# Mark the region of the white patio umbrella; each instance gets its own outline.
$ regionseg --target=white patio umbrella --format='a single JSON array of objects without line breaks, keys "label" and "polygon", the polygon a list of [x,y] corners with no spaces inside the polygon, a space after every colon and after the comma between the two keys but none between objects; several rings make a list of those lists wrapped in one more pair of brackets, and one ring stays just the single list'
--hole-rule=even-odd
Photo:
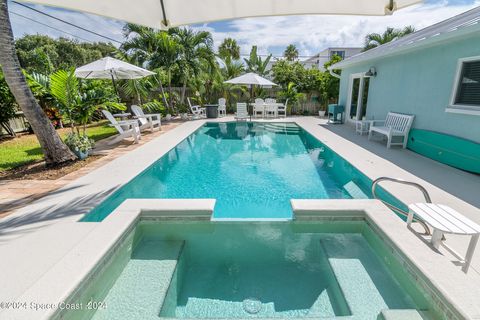
[{"label": "white patio umbrella", "polygon": [[262,77],[255,73],[247,73],[241,76],[225,81],[225,83],[234,84],[250,85],[267,86],[276,86],[278,85],[274,83],[267,79]]},{"label": "white patio umbrella", "polygon": [[225,83],[233,84],[246,85],[250,86],[250,99],[253,100],[253,87],[256,85],[262,87],[266,87],[277,86],[277,84],[276,84],[271,81],[267,79],[262,77],[255,73],[247,73],[241,76],[225,81]]},{"label": "white patio umbrella", "polygon": [[78,68],[75,71],[75,75],[80,78],[91,79],[111,79],[116,92],[117,90],[115,80],[122,79],[137,79],[156,74],[150,71],[128,63],[111,57],[105,57]]},{"label": "white patio umbrella", "polygon": [[162,28],[198,23],[247,17],[316,14],[363,15],[387,15],[398,9],[421,2],[420,0],[292,0],[164,0],[37,0],[24,0],[24,1],[54,6],[91,13],[155,28]]}]

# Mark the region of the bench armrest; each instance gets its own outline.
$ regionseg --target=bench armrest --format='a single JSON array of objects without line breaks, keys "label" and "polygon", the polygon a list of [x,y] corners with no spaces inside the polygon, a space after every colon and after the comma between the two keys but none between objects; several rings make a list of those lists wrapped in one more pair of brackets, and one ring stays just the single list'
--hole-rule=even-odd
[{"label": "bench armrest", "polygon": [[375,126],[376,123],[385,123],[385,120],[371,120],[371,125],[374,126]]}]

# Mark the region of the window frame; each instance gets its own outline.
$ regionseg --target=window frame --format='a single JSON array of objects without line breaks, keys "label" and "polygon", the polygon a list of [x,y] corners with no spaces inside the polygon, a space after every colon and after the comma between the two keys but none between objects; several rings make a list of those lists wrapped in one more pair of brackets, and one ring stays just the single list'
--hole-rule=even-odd
[{"label": "window frame", "polygon": [[457,96],[460,85],[460,82],[464,65],[464,63],[471,62],[480,62],[480,56],[475,56],[471,57],[467,57],[458,59],[457,64],[456,73],[454,79],[453,86],[450,99],[450,105],[446,108],[445,112],[455,113],[475,115],[480,115],[480,105],[472,105],[462,104],[456,103]]},{"label": "window frame", "polygon": [[[338,55],[343,61],[346,57],[346,51],[344,50],[332,50],[330,53],[330,59],[332,59],[334,55]],[[338,53],[342,53],[343,54],[338,54]]]}]

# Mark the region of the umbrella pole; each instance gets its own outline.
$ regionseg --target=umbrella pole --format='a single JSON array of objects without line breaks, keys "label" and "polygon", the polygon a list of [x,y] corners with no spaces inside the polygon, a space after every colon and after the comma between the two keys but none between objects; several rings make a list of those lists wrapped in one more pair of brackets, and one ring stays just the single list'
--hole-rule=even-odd
[{"label": "umbrella pole", "polygon": [[118,92],[114,76],[112,71],[110,71],[111,75],[112,84],[114,88],[115,92],[117,95],[117,96],[119,99],[120,100],[119,92]]},{"label": "umbrella pole", "polygon": [[250,108],[252,109],[250,115],[250,121],[252,121],[253,107],[253,103],[254,99],[253,94],[254,90],[252,89],[254,89],[254,85],[252,84],[250,87]]}]

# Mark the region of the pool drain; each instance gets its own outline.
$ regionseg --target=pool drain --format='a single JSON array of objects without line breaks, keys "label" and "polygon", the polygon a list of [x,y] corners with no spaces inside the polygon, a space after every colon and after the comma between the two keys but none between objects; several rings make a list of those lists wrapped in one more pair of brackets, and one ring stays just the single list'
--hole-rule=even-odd
[{"label": "pool drain", "polygon": [[256,314],[260,312],[262,307],[262,305],[261,301],[255,298],[248,298],[243,301],[243,308],[247,313],[252,314]]}]

